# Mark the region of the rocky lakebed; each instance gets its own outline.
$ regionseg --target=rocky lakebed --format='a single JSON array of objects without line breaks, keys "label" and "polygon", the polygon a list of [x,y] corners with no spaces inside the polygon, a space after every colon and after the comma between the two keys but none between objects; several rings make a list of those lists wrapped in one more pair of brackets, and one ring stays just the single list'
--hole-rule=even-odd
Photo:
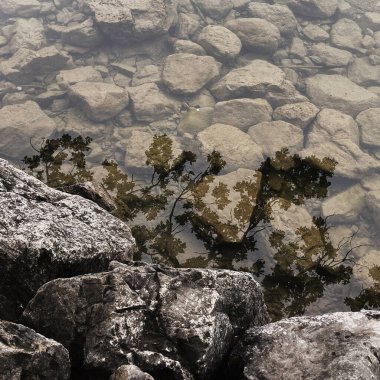
[{"label": "rocky lakebed", "polygon": [[86,379],[91,380],[302,380],[380,380],[380,1],[371,0],[0,0],[0,380]]}]

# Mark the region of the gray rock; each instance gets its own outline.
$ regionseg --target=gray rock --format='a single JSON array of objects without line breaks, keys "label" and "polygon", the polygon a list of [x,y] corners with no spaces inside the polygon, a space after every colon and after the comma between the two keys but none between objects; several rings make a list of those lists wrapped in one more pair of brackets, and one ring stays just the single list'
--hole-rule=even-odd
[{"label": "gray rock", "polygon": [[102,42],[102,38],[101,34],[91,19],[89,19],[80,23],[76,23],[67,27],[62,30],[61,34],[62,42],[65,44],[72,45],[80,47],[91,48],[98,46]]},{"label": "gray rock", "polygon": [[44,26],[40,20],[33,18],[28,19],[18,19],[13,26],[14,34],[9,44],[9,46],[11,53],[14,53],[20,49],[25,48],[33,50],[37,50],[42,48],[46,42],[44,30]]},{"label": "gray rock", "polygon": [[218,100],[226,100],[232,98],[263,97],[270,91],[280,92],[284,90],[285,74],[281,69],[270,63],[262,60],[255,60],[243,67],[232,70],[215,84],[211,87],[211,91]]},{"label": "gray rock", "polygon": [[121,112],[129,103],[129,97],[127,92],[122,88],[113,84],[90,82],[79,82],[69,87],[69,96],[74,105],[81,109],[86,115],[90,119],[96,122],[100,122],[111,119]]},{"label": "gray rock", "polygon": [[22,325],[0,320],[0,335],[1,339],[0,352],[0,378],[5,380],[30,379],[45,379],[68,380],[70,377],[70,361],[68,351],[60,344],[37,333],[33,330]]},{"label": "gray rock", "polygon": [[147,83],[135,87],[131,87],[128,89],[132,103],[132,107],[135,118],[139,121],[150,122],[163,119],[176,113],[179,109],[179,103],[165,95],[158,87],[155,83]]},{"label": "gray rock", "polygon": [[232,125],[244,131],[247,131],[249,127],[264,121],[271,121],[273,109],[265,99],[235,99],[216,103],[213,122],[223,124]]},{"label": "gray rock", "polygon": [[338,0],[275,0],[275,3],[280,4],[288,5],[291,10],[297,15],[310,18],[328,18],[334,15],[338,7]]},{"label": "gray rock", "polygon": [[232,10],[233,6],[233,0],[194,0],[194,3],[208,16],[216,20],[219,20],[227,16],[230,11]]},{"label": "gray rock", "polygon": [[15,318],[39,287],[51,279],[105,269],[111,260],[125,261],[131,258],[134,240],[127,225],[109,214],[94,203],[77,196],[70,195],[50,188],[38,180],[15,168],[4,160],[0,160],[0,244],[2,272],[0,282],[0,294],[6,302],[2,302],[0,313],[2,318]]},{"label": "gray rock", "polygon": [[302,129],[289,123],[282,121],[270,121],[268,122],[262,122],[249,128],[248,133],[251,136],[252,140],[262,148],[264,157],[275,157],[275,153],[283,148],[287,148],[290,154],[298,153],[303,149],[304,135]]},{"label": "gray rock", "polygon": [[289,52],[289,57],[301,59],[304,59],[307,55],[307,51],[304,43],[302,39],[297,37],[293,37]]},{"label": "gray rock", "polygon": [[318,114],[319,110],[315,105],[309,102],[300,102],[302,103],[289,104],[276,108],[273,113],[273,120],[281,120],[295,125],[302,128],[306,128],[315,118]]},{"label": "gray rock", "polygon": [[369,61],[367,57],[361,58],[355,58],[348,68],[347,74],[349,79],[358,84],[363,86],[367,86],[380,85],[380,65],[372,65]]},{"label": "gray rock", "polygon": [[[270,380],[284,379],[289,380],[305,378],[312,379],[341,379],[374,380],[380,377],[379,357],[380,347],[380,313],[375,311],[363,311],[355,313],[336,313],[313,317],[300,317],[287,319],[258,328],[251,329],[246,335],[244,343],[245,349],[243,356],[244,367],[241,374],[235,374],[235,378],[255,380],[263,378]],[[235,351],[236,357],[241,355],[240,346]]]},{"label": "gray rock", "polygon": [[133,76],[131,84],[133,86],[139,86],[143,84],[161,83],[161,70],[158,66],[154,65],[147,65],[140,68],[138,68]]},{"label": "gray rock", "polygon": [[326,44],[321,43],[315,45],[311,47],[310,52],[311,58],[315,64],[331,67],[344,67],[348,66],[353,59],[353,54],[345,50],[335,48],[331,46]]},{"label": "gray rock", "polygon": [[339,20],[332,26],[331,33],[331,44],[339,48],[350,50],[356,52],[363,53],[363,48],[361,44],[363,37],[361,28],[352,20],[343,18]]},{"label": "gray rock", "polygon": [[371,214],[376,227],[376,228],[379,234],[380,231],[380,227],[379,229],[380,223],[380,192],[379,190],[375,190],[373,191],[369,191],[366,195],[366,203],[367,207]]},{"label": "gray rock", "polygon": [[198,37],[198,43],[211,55],[217,58],[224,60],[231,60],[235,58],[239,55],[241,50],[242,44],[239,38],[233,33],[228,29],[222,26],[216,25],[209,25],[202,29],[201,33]]},{"label": "gray rock", "polygon": [[251,274],[222,270],[178,269],[140,263],[125,265],[113,262],[107,272],[51,281],[40,289],[23,314],[23,319],[26,323],[47,336],[55,339],[67,347],[79,349],[83,354],[83,364],[79,356],[74,357],[73,367],[84,364],[90,370],[111,372],[126,363],[134,364],[155,378],[160,372],[165,374],[165,379],[180,379],[207,378],[222,364],[225,354],[248,327],[260,325],[266,322],[267,316],[260,287]]},{"label": "gray rock", "polygon": [[0,4],[0,13],[4,14],[2,15],[14,17],[15,16],[24,17],[28,18],[29,17],[34,17],[38,15],[42,6],[38,0],[2,0]]},{"label": "gray rock", "polygon": [[247,11],[249,16],[251,17],[264,19],[275,25],[279,30],[281,34],[287,35],[292,34],[296,31],[297,25],[297,21],[293,14],[287,6],[278,4],[271,4],[251,2],[249,3]]},{"label": "gray rock", "polygon": [[363,30],[370,29],[373,31],[380,31],[380,13],[378,12],[365,12],[359,20],[359,24]]},{"label": "gray rock", "polygon": [[78,67],[73,69],[60,71],[58,75],[56,76],[56,80],[59,86],[65,89],[79,82],[102,82],[102,77],[99,71],[98,71],[91,66],[84,66]]},{"label": "gray rock", "polygon": [[34,101],[27,101],[22,104],[18,104],[6,106],[0,109],[0,155],[18,161],[26,155],[31,155],[35,153],[31,146],[31,142],[37,146],[39,146],[43,138],[49,138],[57,128],[55,122],[46,115]]},{"label": "gray rock", "polygon": [[174,54],[168,56],[165,61],[162,73],[162,79],[167,88],[173,93],[183,95],[192,95],[198,92],[212,80],[219,76],[221,64],[213,58],[209,56],[201,56],[190,54]]},{"label": "gray rock", "polygon": [[379,127],[380,113],[380,108],[371,108],[362,112],[357,116],[356,121],[358,123],[360,131],[361,142],[366,145],[372,147],[380,147],[380,131]]},{"label": "gray rock", "polygon": [[214,108],[210,107],[205,107],[201,108],[193,108],[191,109],[183,115],[177,129],[179,134],[182,135],[186,133],[189,133],[194,135],[209,127],[213,123]]},{"label": "gray rock", "polygon": [[280,33],[278,28],[273,24],[263,19],[257,18],[238,18],[240,19],[231,20],[225,23],[225,27],[229,29],[238,36],[241,41],[244,48],[258,52],[273,53],[277,50],[280,40]]},{"label": "gray rock", "polygon": [[226,165],[223,172],[228,172],[242,168],[255,170],[259,168],[263,160],[261,147],[252,140],[248,134],[233,126],[221,124],[214,124],[197,134],[197,139],[201,145],[202,152],[206,155],[215,150],[221,154],[222,158],[226,160]]},{"label": "gray rock", "polygon": [[123,365],[117,369],[113,374],[110,379],[111,380],[154,380],[154,378],[147,373],[142,371],[141,370],[140,368],[134,365]]},{"label": "gray rock", "polygon": [[196,55],[207,55],[207,54],[204,48],[200,45],[194,42],[187,40],[181,40],[181,39],[176,41],[174,45],[174,49],[175,53],[195,54]]},{"label": "gray rock", "polygon": [[323,29],[317,25],[313,24],[309,24],[304,28],[302,29],[302,33],[308,38],[313,41],[318,42],[325,41],[329,39],[330,35]]},{"label": "gray rock", "polygon": [[377,95],[354,83],[344,76],[336,75],[329,75],[319,74],[306,80],[307,93],[312,103],[320,107],[329,107],[334,108],[350,115],[356,116],[360,112],[366,109],[375,107],[380,104],[380,99]]}]

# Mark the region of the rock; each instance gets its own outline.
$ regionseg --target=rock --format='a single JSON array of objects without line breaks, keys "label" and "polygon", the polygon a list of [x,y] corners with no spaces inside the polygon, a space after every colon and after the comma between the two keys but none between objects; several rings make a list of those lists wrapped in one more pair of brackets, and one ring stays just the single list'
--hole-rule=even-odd
[{"label": "rock", "polygon": [[273,113],[273,120],[281,120],[295,125],[304,129],[314,120],[320,110],[313,104],[309,102],[300,102],[302,103],[289,104],[276,108]]},{"label": "rock", "polygon": [[194,3],[207,15],[215,20],[219,20],[227,16],[230,11],[232,10],[233,6],[233,0],[194,0]]},{"label": "rock", "polygon": [[165,61],[162,73],[162,78],[163,82],[172,93],[183,95],[192,95],[198,92],[212,80],[219,76],[221,64],[211,57],[207,56],[201,56],[190,54],[174,54],[167,57]]},{"label": "rock", "polygon": [[241,41],[244,48],[257,52],[274,53],[278,48],[280,40],[280,33],[278,28],[273,24],[261,18],[241,18],[239,19],[231,20],[225,23],[225,27],[229,29],[238,36]]},{"label": "rock", "polygon": [[289,51],[289,55],[290,57],[294,57],[298,59],[303,59],[306,55],[307,57],[307,51],[304,43],[303,40],[297,37],[295,37],[292,39],[292,43]]},{"label": "rock", "polygon": [[328,40],[330,37],[329,33],[328,33],[323,29],[317,25],[313,24],[309,24],[302,29],[302,33],[309,39],[315,42],[319,42]]},{"label": "rock", "polygon": [[331,44],[339,48],[350,50],[354,52],[364,52],[361,44],[363,36],[361,28],[352,20],[343,18],[339,20],[332,26],[331,33]]},{"label": "rock", "polygon": [[74,69],[60,71],[56,78],[57,82],[59,86],[65,89],[77,83],[82,82],[102,82],[102,77],[100,73],[95,69],[91,66],[81,66],[83,67],[78,67]]},{"label": "rock", "polygon": [[0,335],[1,339],[0,352],[0,378],[12,380],[15,379],[47,379],[68,380],[70,377],[70,361],[68,351],[60,344],[37,333],[33,330],[22,325],[0,320]]},{"label": "rock", "polygon": [[205,155],[210,153],[215,150],[221,154],[222,158],[226,160],[225,172],[229,172],[241,168],[251,169],[255,170],[259,168],[263,160],[261,147],[254,142],[248,135],[237,128],[229,125],[219,124],[214,124],[209,127],[198,134],[196,139],[200,142],[202,151]]},{"label": "rock", "polygon": [[380,103],[380,98],[373,93],[354,83],[344,76],[336,75],[329,75],[320,74],[306,79],[307,93],[311,102],[320,107],[331,107],[353,116],[366,109],[378,106]]},{"label": "rock", "polygon": [[378,127],[379,120],[380,116],[380,108],[371,108],[364,111],[359,114],[356,119],[360,129],[361,142],[366,145],[372,147],[380,147],[380,131]]},{"label": "rock", "polygon": [[147,65],[143,67],[138,69],[137,70],[133,76],[133,78],[131,84],[133,86],[139,86],[143,84],[161,83],[161,70],[158,66],[154,65]]},{"label": "rock", "polygon": [[121,112],[129,104],[129,97],[127,92],[122,88],[115,85],[106,83],[84,82],[80,82],[69,87],[69,96],[71,101],[85,113],[88,118],[96,122],[100,122],[111,119]]},{"label": "rock", "polygon": [[109,262],[114,259],[124,261],[131,258],[134,240],[127,225],[109,214],[94,203],[77,196],[66,194],[48,187],[38,180],[15,168],[4,160],[0,160],[0,244],[2,273],[0,279],[0,294],[6,301],[6,307],[2,304],[0,310],[1,318],[14,319],[41,285],[54,278],[63,277],[105,269]]},{"label": "rock", "polygon": [[329,157],[337,161],[338,164],[335,170],[335,175],[339,175],[350,178],[356,178],[361,176],[368,171],[374,170],[379,167],[379,162],[364,152],[359,147],[359,130],[357,125],[351,117],[333,109],[324,109],[318,114],[317,118],[306,139],[306,149],[303,153],[304,156],[314,155],[320,158]]},{"label": "rock", "polygon": [[189,14],[181,12],[178,15],[178,22],[176,26],[175,33],[176,37],[183,39],[188,39],[190,38],[201,29],[201,20],[199,16],[195,14]]},{"label": "rock", "polygon": [[151,38],[166,33],[173,24],[175,20],[176,16],[175,6],[177,2],[170,0],[146,0],[129,2],[109,0],[84,0],[84,2],[93,12],[96,23],[106,35],[108,35],[114,41],[122,43]]},{"label": "rock", "polygon": [[1,156],[19,161],[26,155],[31,155],[35,153],[31,146],[31,142],[38,147],[43,138],[49,138],[56,129],[56,125],[54,121],[47,116],[40,108],[37,103],[30,101],[26,101],[25,103],[6,106],[0,109],[0,152]]},{"label": "rock", "polygon": [[110,379],[111,380],[154,380],[154,378],[147,373],[140,370],[140,368],[134,365],[123,365],[117,369],[113,374]]},{"label": "rock", "polygon": [[14,53],[22,48],[26,48],[32,50],[36,50],[40,49],[44,46],[46,42],[44,30],[44,26],[40,20],[33,18],[28,19],[18,19],[15,23],[13,27],[14,34],[9,44],[10,52]]},{"label": "rock", "polygon": [[62,42],[65,44],[71,45],[88,48],[92,48],[97,46],[102,43],[103,39],[99,31],[93,23],[92,19],[88,19],[80,23],[76,23],[67,27],[62,30],[61,34]]},{"label": "rock", "polygon": [[0,14],[7,16],[15,17],[16,16],[29,18],[27,17],[33,17],[38,16],[41,8],[41,3],[37,0],[2,0],[0,6]]},{"label": "rock", "polygon": [[224,60],[231,60],[235,58],[239,55],[241,50],[242,44],[239,38],[233,33],[228,29],[222,26],[216,25],[209,25],[203,28],[198,38],[198,42],[207,52],[209,54],[217,58]]},{"label": "rock", "polygon": [[356,313],[346,312],[329,314],[313,317],[296,317],[269,324],[261,328],[256,328],[249,330],[245,337],[244,343],[236,348],[233,357],[241,359],[241,350],[244,344],[243,363],[238,373],[234,372],[235,378],[244,379],[258,379],[264,377],[268,380],[276,380],[280,378],[284,380],[303,378],[316,379],[320,378],[331,379],[355,379],[362,380],[379,378],[380,374],[378,363],[378,358],[380,347],[380,313],[376,311],[364,311]]},{"label": "rock", "polygon": [[160,90],[156,84],[152,83],[147,83],[134,87],[130,87],[128,90],[131,98],[133,111],[135,117],[138,121],[151,122],[158,120],[161,120],[177,112],[179,105],[176,101],[168,97]]},{"label": "rock", "polygon": [[292,82],[288,80],[285,80],[280,90],[272,89],[267,92],[265,97],[270,104],[274,108],[288,104],[298,103],[305,102],[309,100],[306,96],[300,94],[296,89]]},{"label": "rock", "polygon": [[195,212],[195,218],[208,228],[215,232],[221,241],[227,243],[237,243],[241,242],[250,225],[250,221],[252,217],[252,213],[256,205],[257,197],[261,187],[261,173],[247,169],[239,169],[224,175],[214,176],[207,176],[201,184],[194,189],[192,202]]},{"label": "rock", "polygon": [[275,3],[288,5],[291,10],[297,15],[304,17],[311,18],[319,18],[324,19],[333,16],[336,11],[338,7],[338,0],[275,0]]},{"label": "rock", "polygon": [[312,46],[310,50],[311,59],[312,59],[314,63],[325,66],[330,67],[345,67],[349,65],[353,58],[352,53],[345,50],[335,48],[328,45],[320,43]]},{"label": "rock", "polygon": [[24,48],[19,49],[11,58],[0,63],[0,72],[9,80],[17,84],[25,84],[37,77],[42,76],[44,77],[52,72],[60,70],[64,68],[69,58],[67,55],[57,50],[53,45],[36,51]]},{"label": "rock", "polygon": [[262,148],[264,157],[275,157],[275,153],[283,148],[287,148],[291,154],[295,154],[302,150],[303,147],[304,137],[302,129],[289,123],[282,121],[271,121],[269,122],[262,122],[249,128],[248,133],[254,142]]},{"label": "rock", "polygon": [[273,109],[265,99],[235,99],[216,103],[213,122],[223,124],[232,125],[246,132],[250,126],[266,121],[271,121]]},{"label": "rock", "polygon": [[366,86],[380,85],[380,66],[376,65],[372,65],[366,57],[364,58],[355,58],[351,64],[348,68],[348,73],[347,71],[348,78],[359,85]]},{"label": "rock", "polygon": [[274,65],[262,60],[255,60],[243,67],[232,70],[215,84],[211,87],[211,91],[218,100],[226,100],[232,98],[265,97],[268,91],[273,91],[280,92],[284,90],[285,73],[280,69]]},{"label": "rock", "polygon": [[278,4],[271,4],[251,2],[248,6],[247,12],[250,17],[264,19],[273,24],[278,28],[281,34],[288,35],[292,34],[296,31],[297,25],[297,21],[293,14],[287,6]]},{"label": "rock", "polygon": [[366,195],[366,203],[367,207],[370,212],[376,227],[377,231],[380,232],[380,206],[379,208],[380,202],[380,192],[379,190],[375,190],[373,191],[369,191]]},{"label": "rock", "polygon": [[209,127],[212,123],[213,120],[214,110],[212,107],[204,107],[202,108],[190,109],[182,118],[179,124],[177,129],[179,134],[182,135],[186,133],[189,133],[194,135]]},{"label": "rock", "polygon": [[83,352],[83,359],[78,355],[74,356],[73,367],[84,365],[87,370],[110,373],[125,363],[134,364],[154,378],[162,378],[160,374],[164,373],[165,379],[181,379],[208,378],[223,363],[224,357],[235,341],[239,339],[247,328],[265,323],[267,319],[261,288],[251,274],[224,270],[192,269],[177,269],[141,263],[122,264],[113,262],[108,272],[55,280],[42,287],[23,313],[23,321],[47,336],[55,339],[74,352]]},{"label": "rock", "polygon": [[198,55],[207,55],[206,51],[205,50],[202,46],[198,44],[188,40],[177,40],[174,45],[174,49],[175,53],[193,54]]},{"label": "rock", "polygon": [[373,31],[380,31],[380,13],[376,12],[365,12],[359,20],[360,25],[363,30],[370,29]]}]

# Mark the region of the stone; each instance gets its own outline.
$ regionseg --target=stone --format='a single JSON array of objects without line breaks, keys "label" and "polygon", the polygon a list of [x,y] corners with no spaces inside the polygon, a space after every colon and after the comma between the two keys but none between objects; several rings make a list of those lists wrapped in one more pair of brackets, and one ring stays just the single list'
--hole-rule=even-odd
[{"label": "stone", "polygon": [[302,103],[289,104],[276,108],[273,113],[273,120],[281,120],[295,125],[304,129],[314,120],[320,110],[313,104],[309,102],[300,102]]},{"label": "stone", "polygon": [[178,21],[175,30],[175,36],[181,39],[188,39],[190,38],[201,29],[201,20],[199,16],[195,14],[189,14],[181,12],[178,15]]},{"label": "stone", "polygon": [[285,74],[281,69],[270,63],[262,60],[253,60],[251,63],[245,66],[232,70],[215,84],[211,86],[211,93],[219,100],[225,100],[233,98],[261,97],[265,97],[268,91],[272,91],[281,92],[284,88]]},{"label": "stone", "polygon": [[303,40],[297,37],[293,37],[289,52],[289,57],[297,58],[298,59],[302,59],[307,56],[307,51],[304,43]]},{"label": "stone", "polygon": [[48,138],[56,131],[56,123],[46,115],[34,101],[27,101],[22,104],[8,105],[0,109],[0,152],[1,156],[18,161],[22,159],[25,155],[31,155],[35,153],[30,143],[38,147],[44,138]]},{"label": "stone", "polygon": [[5,299],[0,308],[1,318],[15,319],[40,286],[55,278],[76,275],[105,269],[111,260],[130,261],[135,244],[128,226],[92,202],[78,196],[68,194],[52,189],[33,177],[14,167],[4,160],[0,160],[0,245],[2,274],[0,278],[0,299]]},{"label": "stone", "polygon": [[348,51],[340,49],[335,48],[326,44],[321,43],[311,46],[310,53],[312,61],[317,64],[329,67],[345,67],[349,65],[353,59],[353,55]]},{"label": "stone", "polygon": [[369,210],[376,227],[378,234],[380,231],[380,206],[379,208],[380,202],[380,191],[378,190],[373,190],[375,191],[371,191],[367,192],[366,197],[366,203],[368,210]]},{"label": "stone", "polygon": [[71,86],[79,82],[102,82],[102,77],[100,73],[95,69],[91,66],[84,66],[78,67],[73,69],[60,71],[58,75],[56,76],[56,80],[60,87],[66,89]]},{"label": "stone", "polygon": [[242,168],[255,170],[259,168],[263,160],[261,147],[252,140],[248,134],[233,126],[221,124],[214,124],[197,134],[197,139],[201,146],[202,153],[206,155],[215,151],[219,152],[224,160],[227,162],[223,172],[230,172]]},{"label": "stone", "polygon": [[216,20],[220,20],[227,16],[232,9],[234,4],[232,0],[194,0],[194,3],[208,16]]},{"label": "stone", "polygon": [[100,122],[108,120],[114,117],[129,105],[129,97],[127,92],[122,88],[112,84],[91,82],[79,82],[69,87],[69,96],[71,101],[86,114],[87,117],[93,121]]},{"label": "stone", "polygon": [[270,4],[262,3],[250,2],[247,9],[248,15],[251,17],[264,19],[275,25],[279,29],[280,33],[285,35],[289,35],[293,34],[296,30],[297,26],[297,21],[294,15],[286,5],[276,4]]},{"label": "stone", "polygon": [[329,107],[334,108],[350,115],[355,116],[360,112],[366,109],[375,107],[380,104],[380,98],[373,93],[354,83],[344,76],[338,75],[329,75],[319,74],[306,79],[306,89],[311,102],[320,107]]},{"label": "stone", "polygon": [[10,52],[14,53],[22,48],[26,48],[32,50],[36,50],[40,49],[44,46],[46,42],[44,30],[44,26],[40,20],[33,18],[28,19],[18,19],[15,23],[13,27],[14,34],[9,44]]},{"label": "stone", "polygon": [[203,28],[197,40],[200,45],[206,50],[209,55],[213,56],[218,59],[225,60],[232,60],[236,58],[240,53],[242,46],[240,39],[232,32],[228,29],[222,26],[216,25],[209,25]]},{"label": "stone", "polygon": [[101,44],[103,40],[101,35],[99,31],[90,18],[82,22],[74,24],[64,28],[61,33],[62,42],[65,44],[81,47],[88,48],[93,48]]},{"label": "stone", "polygon": [[275,3],[280,4],[288,5],[291,10],[297,15],[302,17],[322,19],[328,18],[334,15],[338,7],[338,0],[275,0]]},{"label": "stone", "polygon": [[275,380],[279,379],[288,380],[301,378],[318,379],[355,379],[362,380],[379,378],[380,374],[378,363],[378,358],[380,347],[380,312],[364,310],[360,312],[341,312],[312,317],[296,317],[269,324],[260,328],[255,328],[248,331],[243,342],[236,347],[232,356],[231,363],[238,358],[243,361],[239,372],[232,372],[236,378],[247,379],[258,379],[264,377],[268,380]]},{"label": "stone", "polygon": [[325,41],[329,39],[330,37],[329,33],[328,33],[323,29],[317,25],[313,24],[309,24],[304,28],[302,29],[302,33],[308,38],[313,41],[318,42]]},{"label": "stone", "polygon": [[40,2],[37,0],[2,0],[0,6],[0,14],[13,17],[17,16],[26,18],[38,16],[40,12],[41,6]]},{"label": "stone", "polygon": [[349,50],[355,52],[363,53],[363,49],[361,44],[363,36],[361,28],[352,20],[343,18],[337,21],[332,27],[330,35],[331,35],[331,44],[336,47]]},{"label": "stone", "polygon": [[354,178],[362,177],[364,173],[374,171],[380,166],[378,161],[362,151],[359,146],[359,129],[356,123],[350,116],[333,109],[323,109],[318,115],[314,124],[306,138],[305,151],[301,154],[304,156],[314,155],[320,158],[329,157],[337,161],[337,165],[335,171],[335,175],[339,175],[348,178]]},{"label": "stone", "polygon": [[60,344],[37,333],[33,330],[22,325],[0,320],[0,335],[1,339],[0,352],[0,378],[9,380],[25,378],[26,379],[47,379],[68,380],[70,377],[70,361],[68,351]]},{"label": "stone", "polygon": [[147,65],[143,67],[138,69],[137,70],[133,76],[133,77],[131,85],[134,86],[139,86],[143,84],[161,83],[161,70],[158,66],[154,65]]},{"label": "stone", "polygon": [[123,365],[117,369],[112,375],[109,380],[154,380],[154,378],[147,373],[142,371],[141,370],[140,368],[134,365]]},{"label": "stone", "polygon": [[231,20],[225,23],[225,27],[227,28],[237,35],[241,41],[244,48],[257,52],[262,52],[270,54],[275,52],[278,48],[281,36],[278,28],[273,24],[261,18],[238,18],[240,19]]},{"label": "stone", "polygon": [[213,58],[209,56],[201,56],[190,54],[174,54],[168,56],[165,61],[162,73],[162,79],[167,88],[173,93],[183,95],[192,95],[198,92],[212,80],[219,76],[221,64]]},{"label": "stone", "polygon": [[380,65],[373,65],[369,62],[368,58],[364,57],[365,58],[355,58],[348,68],[347,75],[350,80],[359,85],[364,86],[373,86],[380,85]]},{"label": "stone", "polygon": [[261,325],[267,321],[266,309],[263,302],[261,287],[250,274],[224,270],[192,269],[178,269],[136,262],[125,265],[113,261],[107,272],[51,281],[40,289],[23,314],[23,321],[45,335],[59,341],[73,353],[81,351],[84,356],[74,355],[72,364],[74,368],[83,366],[92,373],[112,372],[125,363],[134,364],[154,378],[161,378],[160,373],[168,379],[191,380],[195,378],[208,378],[222,365],[226,354],[248,327]]},{"label": "stone", "polygon": [[193,54],[198,55],[207,55],[207,54],[204,48],[200,45],[194,42],[187,40],[181,40],[181,39],[176,41],[174,45],[174,49],[175,53]]},{"label": "stone", "polygon": [[371,147],[380,147],[380,127],[379,129],[380,108],[371,108],[362,112],[357,116],[356,121],[359,125],[361,141],[364,145]]},{"label": "stone", "polygon": [[216,103],[213,122],[223,124],[232,125],[246,132],[250,126],[266,121],[271,121],[273,109],[265,99],[249,99],[235,99]]},{"label": "stone", "polygon": [[302,129],[289,123],[282,121],[265,121],[249,128],[248,133],[251,136],[252,140],[262,148],[264,157],[275,157],[275,153],[284,148],[288,149],[291,155],[298,153],[303,149],[304,135]]},{"label": "stone", "polygon": [[298,91],[290,80],[284,80],[282,86],[278,91],[275,87],[267,92],[265,97],[272,107],[276,108],[283,105],[296,103],[305,102],[309,100],[306,96],[303,95]]},{"label": "stone", "polygon": [[116,42],[125,43],[151,38],[166,33],[173,24],[176,18],[175,1],[169,0],[152,0],[130,1],[121,0],[117,1],[111,0],[84,0],[84,3],[91,9],[94,14],[94,18],[96,23],[104,33]]},{"label": "stone", "polygon": [[380,31],[380,13],[378,12],[365,12],[359,20],[359,24],[363,30],[370,29],[373,31]]},{"label": "stone", "polygon": [[205,107],[201,108],[192,108],[182,116],[182,118],[177,128],[178,133],[181,135],[188,133],[195,135],[205,129],[209,127],[213,122],[214,108],[210,107]]},{"label": "stone", "polygon": [[24,84],[31,81],[38,76],[42,76],[44,77],[53,72],[63,69],[69,59],[67,55],[59,51],[53,46],[48,47],[35,51],[24,48],[19,49],[11,58],[0,63],[0,72],[9,80],[17,84]]},{"label": "stone", "polygon": [[128,89],[132,103],[133,113],[137,121],[151,122],[164,119],[169,116],[175,114],[179,109],[179,103],[165,95],[158,87],[155,83],[147,83],[135,87],[131,87]]}]

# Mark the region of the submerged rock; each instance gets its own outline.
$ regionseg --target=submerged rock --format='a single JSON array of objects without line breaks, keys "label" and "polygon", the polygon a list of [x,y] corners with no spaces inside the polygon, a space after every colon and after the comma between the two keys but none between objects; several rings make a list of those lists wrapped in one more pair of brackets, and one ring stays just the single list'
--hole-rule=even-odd
[{"label": "submerged rock", "polygon": [[43,286],[28,306],[23,316],[25,322],[47,336],[54,338],[70,349],[81,354],[74,357],[74,366],[84,364],[87,369],[112,373],[121,365],[126,363],[135,364],[158,380],[208,378],[223,362],[224,355],[248,327],[261,325],[266,322],[267,317],[260,287],[251,274],[222,270],[178,269],[140,263],[125,265],[113,262],[108,272],[55,280]]},{"label": "submerged rock", "polygon": [[154,380],[152,376],[151,376],[147,373],[140,370],[140,368],[134,365],[123,365],[117,369],[113,374],[110,379],[111,380]]},{"label": "submerged rock", "polygon": [[1,254],[0,299],[5,301],[1,303],[0,312],[2,318],[14,319],[41,285],[54,278],[63,277],[105,269],[111,260],[125,261],[131,259],[134,241],[128,226],[108,213],[93,202],[49,188],[40,181],[13,167],[6,160],[0,160],[0,250]]}]

